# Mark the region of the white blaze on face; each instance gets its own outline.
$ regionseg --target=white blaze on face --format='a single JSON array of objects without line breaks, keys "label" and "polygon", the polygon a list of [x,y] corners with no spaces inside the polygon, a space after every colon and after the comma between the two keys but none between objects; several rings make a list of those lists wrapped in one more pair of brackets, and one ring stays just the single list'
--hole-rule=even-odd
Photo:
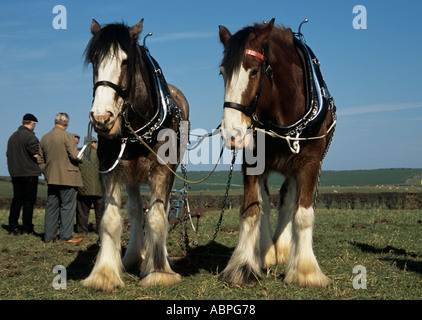
[{"label": "white blaze on face", "polygon": [[[230,148],[231,147],[241,148],[246,146],[250,135],[246,136],[246,132],[249,125],[247,122],[248,117],[244,115],[241,111],[231,108],[224,108],[221,126],[222,134],[226,147]],[[242,104],[242,96],[249,84],[249,78],[250,71],[245,70],[242,65],[238,72],[232,75],[231,79],[225,79],[225,102],[229,102],[238,104]],[[224,75],[224,69],[222,66],[221,70]]]},{"label": "white blaze on face", "polygon": [[[91,111],[92,114],[95,118],[111,114],[112,117],[116,117],[118,113],[122,102],[122,98],[115,100],[116,91],[112,88],[108,86],[98,86],[96,89]],[[111,55],[106,56],[97,67],[97,75],[94,80],[95,83],[101,81],[108,81],[118,85],[119,79],[120,78],[122,62],[127,58],[127,54],[123,50],[119,50],[119,54],[117,56]]]}]

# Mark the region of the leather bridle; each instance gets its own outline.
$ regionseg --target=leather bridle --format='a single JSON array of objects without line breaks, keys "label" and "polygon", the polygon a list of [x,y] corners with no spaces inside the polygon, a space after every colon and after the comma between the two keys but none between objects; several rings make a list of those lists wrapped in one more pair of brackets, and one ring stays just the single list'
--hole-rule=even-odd
[{"label": "leather bridle", "polygon": [[119,86],[112,82],[108,81],[99,81],[94,84],[93,91],[93,97],[95,97],[95,93],[97,88],[100,86],[106,86],[111,88],[116,91],[116,92],[125,102],[128,100],[130,92],[131,87],[132,77],[134,73],[135,65],[134,67],[134,62],[131,63],[132,67],[129,72],[128,81],[125,89],[123,89]]},{"label": "leather bridle", "polygon": [[103,81],[98,81],[94,84],[93,89],[93,100],[94,102],[96,90],[100,86],[104,86],[112,88],[118,95],[120,97],[124,100],[120,108],[118,115],[117,114],[115,121],[123,113],[125,109],[131,106],[129,99],[130,92],[132,83],[132,77],[134,73],[134,69],[135,69],[134,63],[132,63],[132,67],[129,73],[128,78],[127,84],[125,89],[123,89],[118,85],[110,81],[102,80]]},{"label": "leather bridle", "polygon": [[253,56],[261,60],[261,73],[258,87],[254,97],[248,104],[249,105],[244,105],[236,103],[230,102],[225,102],[223,108],[230,108],[238,110],[250,117],[253,117],[255,114],[264,78],[264,73],[268,76],[272,84],[273,74],[272,69],[268,62],[267,58],[264,51],[262,54],[254,50],[246,49],[245,54]]},{"label": "leather bridle", "polygon": [[95,93],[97,88],[100,86],[107,86],[115,90],[118,95],[123,99],[125,100],[128,99],[130,90],[130,86],[131,78],[129,78],[129,82],[127,87],[124,89],[117,85],[112,82],[108,81],[99,81],[94,84],[93,91],[93,97],[95,97]]},{"label": "leather bridle", "polygon": [[152,34],[148,34],[144,40],[144,46],[139,46],[141,56],[151,77],[151,80],[156,91],[157,100],[156,103],[157,107],[154,115],[149,119],[136,108],[134,108],[130,100],[130,93],[132,82],[132,78],[135,73],[135,62],[133,62],[131,70],[129,72],[129,76],[126,88],[124,89],[112,82],[108,81],[99,81],[94,84],[93,91],[94,98],[96,90],[99,86],[106,86],[111,88],[124,100],[116,117],[123,117],[123,122],[126,127],[129,127],[131,118],[127,111],[130,109],[134,112],[141,118],[145,120],[145,124],[133,131],[137,134],[141,136],[145,141],[149,142],[153,141],[153,137],[156,131],[163,126],[166,121],[173,115],[180,115],[180,111],[173,100],[166,81],[159,65],[151,55],[148,49],[145,45],[145,39]]}]

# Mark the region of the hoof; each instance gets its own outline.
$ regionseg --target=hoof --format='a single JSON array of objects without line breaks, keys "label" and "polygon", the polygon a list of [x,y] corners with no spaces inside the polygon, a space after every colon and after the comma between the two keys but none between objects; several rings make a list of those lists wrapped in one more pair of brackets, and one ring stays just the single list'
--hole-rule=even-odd
[{"label": "hoof", "polygon": [[231,285],[245,287],[252,287],[257,285],[262,276],[261,272],[254,272],[249,266],[245,265],[237,269],[227,269],[223,270],[219,276],[219,280],[227,283]]},{"label": "hoof", "polygon": [[287,264],[288,262],[290,251],[290,246],[286,246],[282,247],[280,246],[279,248],[278,246],[276,250],[277,254],[277,263],[280,264]]},{"label": "hoof", "polygon": [[295,284],[302,287],[309,288],[324,288],[328,286],[331,281],[328,277],[324,275],[318,266],[311,268],[299,268],[293,271],[288,270],[284,281],[287,284]]},{"label": "hoof", "polygon": [[124,284],[120,277],[120,275],[111,268],[107,267],[103,267],[100,271],[93,271],[90,276],[86,279],[82,281],[82,284],[87,287],[91,288],[98,291],[106,291],[110,292],[124,287]]},{"label": "hoof", "polygon": [[179,274],[172,272],[162,272],[156,271],[158,272],[152,272],[147,275],[140,281],[140,285],[145,286],[152,286],[163,285],[167,286],[172,285],[180,281],[181,281],[181,277]]},{"label": "hoof", "polygon": [[270,247],[270,248],[265,255],[265,256],[262,257],[263,265],[264,268],[267,268],[271,266],[276,264],[277,262],[275,246],[274,245]]}]

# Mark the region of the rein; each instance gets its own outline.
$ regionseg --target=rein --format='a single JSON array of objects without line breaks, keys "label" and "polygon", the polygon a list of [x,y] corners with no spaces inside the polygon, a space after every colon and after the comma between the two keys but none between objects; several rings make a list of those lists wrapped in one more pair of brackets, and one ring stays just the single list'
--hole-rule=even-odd
[{"label": "rein", "polygon": [[[85,155],[87,162],[91,164],[91,166],[99,172],[99,173],[104,174],[108,173],[115,169],[116,167],[119,163],[124,153],[128,140],[127,138],[123,138],[121,144],[120,152],[119,153],[117,158],[113,164],[109,169],[103,171],[93,165],[93,164],[90,160],[89,156],[89,152],[86,152]],[[87,140],[85,144],[82,148],[78,155],[78,159],[81,159],[84,153],[84,152],[88,150],[87,146],[91,145],[92,139],[92,132],[93,128],[91,122],[89,122],[88,127]]]},{"label": "rein", "polygon": [[196,181],[192,181],[184,178],[179,175],[154,151],[133,129],[130,124],[130,123],[126,122],[125,125],[129,130],[138,140],[140,142],[152,153],[154,154],[161,163],[162,164],[167,167],[168,170],[173,173],[176,177],[185,182],[191,184],[199,184],[205,181],[213,174],[217,167],[220,161],[224,151],[225,147],[223,144],[219,157],[212,171],[204,178],[200,180]]}]

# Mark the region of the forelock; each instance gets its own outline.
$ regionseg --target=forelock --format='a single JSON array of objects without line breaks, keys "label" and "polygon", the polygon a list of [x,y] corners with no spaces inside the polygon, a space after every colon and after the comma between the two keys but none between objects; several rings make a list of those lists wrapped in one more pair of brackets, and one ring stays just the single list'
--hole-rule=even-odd
[{"label": "forelock", "polygon": [[92,62],[97,63],[101,62],[105,58],[110,55],[118,56],[120,49],[124,51],[128,56],[129,60],[132,56],[133,49],[132,48],[133,44],[130,37],[128,27],[123,24],[111,24],[104,27],[96,33],[93,36],[87,46],[85,52],[85,66]]},{"label": "forelock", "polygon": [[224,57],[221,64],[224,68],[227,76],[229,77],[239,70],[249,38],[252,33],[257,33],[258,29],[255,27],[246,27],[235,34],[229,39],[226,45],[224,53]]}]

